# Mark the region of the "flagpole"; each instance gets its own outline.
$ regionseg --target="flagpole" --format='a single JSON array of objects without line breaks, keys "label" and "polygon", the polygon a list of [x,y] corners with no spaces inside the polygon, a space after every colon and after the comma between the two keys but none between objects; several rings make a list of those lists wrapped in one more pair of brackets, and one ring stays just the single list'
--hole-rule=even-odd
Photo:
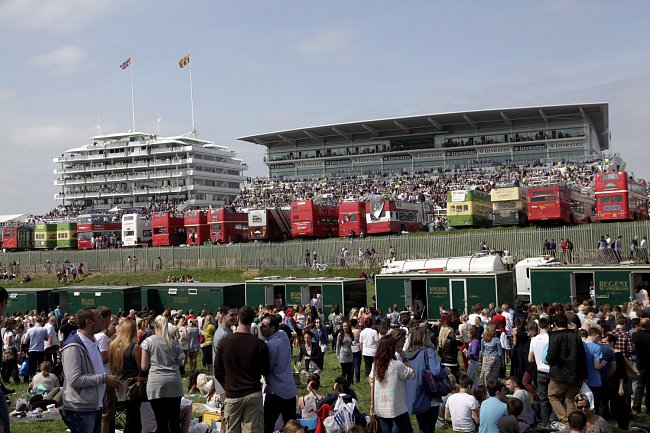
[{"label": "flagpole", "polygon": [[132,56],[129,58],[131,59],[130,70],[130,79],[131,91],[132,113],[132,132],[135,132],[135,118],[134,101],[134,97],[133,76],[133,63]]},{"label": "flagpole", "polygon": [[[196,138],[196,130],[195,126],[194,107],[193,94],[192,75],[192,64],[190,61],[189,68],[190,89],[191,105],[192,127],[192,133],[194,138]],[[188,52],[188,57],[190,54],[190,52]]]}]

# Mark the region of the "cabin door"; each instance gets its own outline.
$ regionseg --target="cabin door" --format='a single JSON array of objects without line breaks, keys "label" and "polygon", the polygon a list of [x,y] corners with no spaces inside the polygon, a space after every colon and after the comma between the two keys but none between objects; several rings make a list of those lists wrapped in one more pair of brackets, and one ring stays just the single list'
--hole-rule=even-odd
[{"label": "cabin door", "polygon": [[450,287],[450,308],[454,308],[458,310],[459,314],[467,314],[467,308],[466,301],[467,297],[466,284],[466,279],[453,279],[449,281]]},{"label": "cabin door", "polygon": [[577,272],[573,274],[573,281],[571,297],[572,297],[572,301],[576,302],[580,304],[585,300],[590,298],[590,288],[594,283],[594,276],[593,272]]},{"label": "cabin door", "polygon": [[[404,283],[404,306],[408,307],[413,305],[412,288],[412,281],[410,280],[405,280]],[[401,308],[403,306],[397,306]]]},{"label": "cabin door", "polygon": [[427,290],[426,292],[427,282],[425,278],[420,280],[411,280],[411,292],[412,306],[413,312],[418,314],[421,317],[426,317],[427,309]]},{"label": "cabin door", "polygon": [[266,286],[265,297],[265,305],[270,306],[278,307],[282,306],[286,307],[286,287],[283,285],[275,285],[271,286]]}]

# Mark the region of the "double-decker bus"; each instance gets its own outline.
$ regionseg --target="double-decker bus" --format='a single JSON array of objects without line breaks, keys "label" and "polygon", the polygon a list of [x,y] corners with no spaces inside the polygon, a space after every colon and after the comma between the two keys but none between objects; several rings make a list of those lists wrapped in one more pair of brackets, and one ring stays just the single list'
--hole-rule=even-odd
[{"label": "double-decker bus", "polygon": [[183,214],[170,212],[158,212],[153,214],[152,221],[152,246],[178,246],[186,243],[187,237]]},{"label": "double-decker bus", "polygon": [[33,248],[34,232],[32,227],[27,225],[17,225],[15,226],[7,226],[3,228],[3,237],[2,248],[8,251],[29,250]]},{"label": "double-decker bus", "polygon": [[587,223],[591,223],[593,219],[593,215],[594,199],[583,193],[564,186],[550,186],[527,189],[528,222],[555,223],[567,223],[572,224]]},{"label": "double-decker bus", "polygon": [[57,242],[56,249],[78,249],[77,228],[77,223],[71,222],[58,222],[56,230]]},{"label": "double-decker bus", "polygon": [[343,201],[338,206],[339,237],[350,237],[363,236],[368,233],[366,218],[366,202],[350,201]]},{"label": "double-decker bus", "polygon": [[272,241],[283,241],[291,238],[290,208],[277,208],[259,209],[252,209],[248,211],[248,220],[249,240]]},{"label": "double-decker bus", "polygon": [[421,203],[402,202],[382,199],[380,200],[371,200],[366,203],[366,212],[365,214],[368,234],[382,234],[408,232],[417,232],[427,224],[432,218],[432,214],[425,215],[425,208],[429,211],[429,206],[425,206]]},{"label": "double-decker bus", "polygon": [[249,239],[249,217],[246,212],[238,212],[234,209],[229,207],[223,207],[210,209],[209,214],[209,233],[211,242],[217,244],[221,244],[233,242],[247,242]]},{"label": "double-decker bus", "polygon": [[184,222],[187,238],[187,245],[200,245],[210,240],[210,228],[208,222],[207,211],[193,210],[184,212]]},{"label": "double-decker bus", "polygon": [[527,224],[527,203],[526,190],[518,185],[508,184],[498,184],[491,190],[492,214],[492,226],[522,226]]},{"label": "double-decker bus", "polygon": [[480,190],[457,190],[455,191],[449,191],[447,195],[447,224],[451,227],[488,227],[490,224],[490,219],[492,211],[492,206],[490,198],[490,193]]},{"label": "double-decker bus", "polygon": [[101,238],[102,242],[107,241],[114,235],[118,238],[121,236],[121,222],[114,220],[112,215],[104,214],[84,214],[77,217],[77,241],[78,249],[92,249],[96,246],[95,241],[98,237]]},{"label": "double-decker bus", "polygon": [[314,200],[302,200],[298,201],[293,201],[291,205],[291,213],[292,233],[293,237],[313,238],[320,237],[337,237],[339,233],[338,220],[338,206],[327,203],[321,204],[314,202]]},{"label": "double-decker bus", "polygon": [[645,185],[628,176],[627,171],[619,172],[597,173],[595,180],[596,212],[596,221],[619,221],[642,220],[648,219],[648,197]]},{"label": "double-decker bus", "polygon": [[152,220],[138,214],[124,214],[122,217],[122,245],[125,247],[144,247],[151,246],[152,242]]},{"label": "double-decker bus", "polygon": [[34,230],[34,249],[52,249],[56,248],[57,244],[57,225],[54,223],[44,223],[40,224],[36,224]]}]

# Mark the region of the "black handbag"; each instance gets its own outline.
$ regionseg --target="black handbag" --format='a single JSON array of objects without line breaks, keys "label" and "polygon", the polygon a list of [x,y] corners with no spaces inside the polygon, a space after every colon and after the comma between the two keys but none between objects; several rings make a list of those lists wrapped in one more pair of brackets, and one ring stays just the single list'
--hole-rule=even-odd
[{"label": "black handbag", "polygon": [[435,377],[431,372],[429,367],[427,349],[423,349],[423,354],[425,362],[425,367],[422,373],[423,388],[427,396],[431,398],[434,397],[441,397],[450,393],[453,389],[452,385],[447,375],[442,378]]}]

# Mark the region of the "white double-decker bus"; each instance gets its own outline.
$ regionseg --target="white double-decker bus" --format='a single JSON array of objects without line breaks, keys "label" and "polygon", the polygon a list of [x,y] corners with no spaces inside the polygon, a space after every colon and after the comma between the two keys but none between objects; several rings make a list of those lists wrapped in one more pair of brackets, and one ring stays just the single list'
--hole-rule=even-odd
[{"label": "white double-decker bus", "polygon": [[151,246],[152,238],[152,221],[138,214],[124,214],[122,217],[122,245],[125,247],[141,247]]}]

